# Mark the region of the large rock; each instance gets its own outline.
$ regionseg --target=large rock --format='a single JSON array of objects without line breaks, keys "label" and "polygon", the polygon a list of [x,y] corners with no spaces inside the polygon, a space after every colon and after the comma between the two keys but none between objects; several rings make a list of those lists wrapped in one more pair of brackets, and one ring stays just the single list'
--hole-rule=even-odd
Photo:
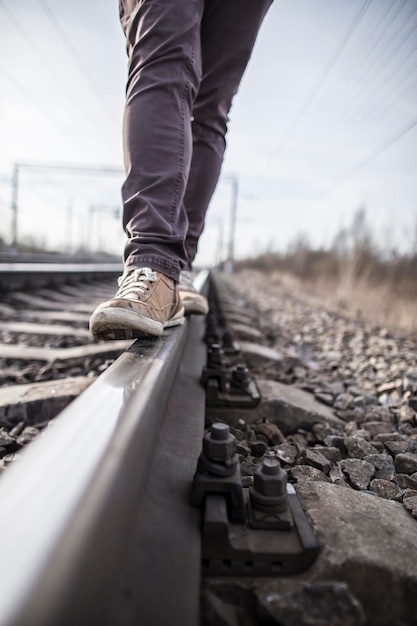
[{"label": "large rock", "polygon": [[264,614],[265,618],[272,621],[280,626],[364,626],[366,622],[364,612],[358,601],[352,595],[346,584],[330,582],[326,583],[310,584],[306,583],[293,592],[270,594],[259,594],[260,612]]},{"label": "large rock", "polygon": [[316,401],[312,395],[293,386],[283,384],[276,381],[266,380],[258,380],[257,382],[262,398],[262,402],[258,412],[259,417],[266,417],[271,421],[277,423],[281,430],[286,434],[295,432],[300,428],[310,430],[314,424],[322,422],[343,430],[344,422],[335,416],[334,412],[328,407]]},{"label": "large rock", "polygon": [[[365,611],[368,626],[395,626],[416,624],[417,590],[417,523],[401,504],[322,482],[310,482],[295,485],[297,492],[310,519],[322,547],[317,563],[305,576],[313,582],[333,580],[346,583],[355,598],[359,600]],[[275,584],[279,589],[279,581]]]}]

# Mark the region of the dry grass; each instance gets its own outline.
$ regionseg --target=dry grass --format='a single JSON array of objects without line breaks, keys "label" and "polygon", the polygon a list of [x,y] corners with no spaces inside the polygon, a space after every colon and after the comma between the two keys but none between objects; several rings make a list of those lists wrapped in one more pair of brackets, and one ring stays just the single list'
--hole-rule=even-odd
[{"label": "dry grass", "polygon": [[331,311],[350,317],[363,319],[374,325],[383,326],[407,334],[417,335],[417,299],[409,299],[402,296],[393,295],[389,285],[371,285],[365,280],[352,282],[348,281],[338,281],[319,277],[315,280],[304,280],[288,272],[276,270],[271,272],[270,279],[273,283],[281,288],[284,293],[290,294]]},{"label": "dry grass", "polygon": [[417,335],[417,255],[397,257],[389,261],[381,259],[374,251],[368,248],[357,250],[342,257],[331,251],[316,251],[303,248],[284,256],[269,254],[240,263],[239,267],[249,267],[267,274],[272,282],[285,292],[349,317],[364,319],[372,324],[382,326],[407,334]]}]

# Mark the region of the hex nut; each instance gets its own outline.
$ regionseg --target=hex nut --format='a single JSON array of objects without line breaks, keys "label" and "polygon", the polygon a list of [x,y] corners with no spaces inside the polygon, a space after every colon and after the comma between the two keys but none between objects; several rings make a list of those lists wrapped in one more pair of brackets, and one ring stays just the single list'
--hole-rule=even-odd
[{"label": "hex nut", "polygon": [[216,423],[211,426],[211,431],[204,436],[203,443],[203,453],[205,457],[211,461],[223,462],[231,458],[236,452],[237,444],[236,439],[230,432],[228,424]]},{"label": "hex nut", "polygon": [[224,364],[224,352],[220,344],[212,344],[208,351],[208,360],[207,364],[210,368],[221,369]]},{"label": "hex nut", "polygon": [[268,457],[264,459],[262,464],[254,474],[254,483],[253,487],[256,492],[263,496],[270,497],[279,497],[286,494],[287,478],[287,474],[281,467],[279,460],[273,457]]}]

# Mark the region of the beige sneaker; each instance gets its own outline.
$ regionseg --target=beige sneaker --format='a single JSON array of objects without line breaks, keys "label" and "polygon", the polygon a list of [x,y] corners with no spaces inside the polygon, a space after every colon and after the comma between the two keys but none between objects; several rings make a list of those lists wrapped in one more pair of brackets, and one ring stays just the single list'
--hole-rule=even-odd
[{"label": "beige sneaker", "polygon": [[144,335],[162,335],[164,328],[182,324],[184,320],[184,311],[175,281],[161,273],[147,268],[142,268],[126,272],[118,279],[119,289],[114,298],[100,304],[94,312],[90,319],[90,331],[94,338],[107,340],[130,339]]},{"label": "beige sneaker", "polygon": [[183,270],[180,274],[180,278],[178,286],[180,298],[185,310],[185,314],[197,314],[204,315],[208,313],[209,307],[206,297],[199,293],[194,286],[193,281],[193,275],[191,271]]}]

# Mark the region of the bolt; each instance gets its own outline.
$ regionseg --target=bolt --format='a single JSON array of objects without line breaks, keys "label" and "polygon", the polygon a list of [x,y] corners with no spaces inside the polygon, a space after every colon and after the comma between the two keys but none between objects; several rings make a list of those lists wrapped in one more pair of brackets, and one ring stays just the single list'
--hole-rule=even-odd
[{"label": "bolt", "polygon": [[276,457],[269,456],[263,459],[262,468],[263,473],[267,475],[276,475],[276,476],[280,474],[281,466],[279,461]]},{"label": "bolt", "polygon": [[212,368],[221,369],[224,363],[224,352],[219,344],[212,344],[208,351],[208,366]]},{"label": "bolt", "polygon": [[281,496],[286,492],[287,474],[281,467],[279,460],[276,458],[268,457],[263,459],[262,466],[254,473],[254,487],[257,492],[263,496],[268,496],[277,497]]},{"label": "bolt", "polygon": [[218,441],[224,441],[229,439],[230,430],[228,425],[224,423],[214,423],[211,427],[210,432],[212,439]]},{"label": "bolt", "polygon": [[223,346],[226,348],[234,348],[234,338],[232,332],[228,330],[227,330],[223,332],[222,340]]},{"label": "bolt", "polygon": [[231,381],[233,386],[244,389],[248,387],[250,380],[249,371],[247,367],[242,364],[238,364],[233,368],[232,373],[232,379]]},{"label": "bolt", "polygon": [[210,432],[205,435],[203,441],[203,455],[209,460],[215,462],[226,462],[232,458],[236,453],[236,439],[230,432],[229,425],[222,423],[214,423],[211,427]]},{"label": "bolt", "polygon": [[255,473],[253,486],[250,490],[250,498],[252,503],[255,508],[261,511],[271,511],[278,512],[287,509],[287,492],[286,488],[287,482],[287,474],[281,467],[279,460],[273,457],[267,457],[263,459],[262,464]]}]

